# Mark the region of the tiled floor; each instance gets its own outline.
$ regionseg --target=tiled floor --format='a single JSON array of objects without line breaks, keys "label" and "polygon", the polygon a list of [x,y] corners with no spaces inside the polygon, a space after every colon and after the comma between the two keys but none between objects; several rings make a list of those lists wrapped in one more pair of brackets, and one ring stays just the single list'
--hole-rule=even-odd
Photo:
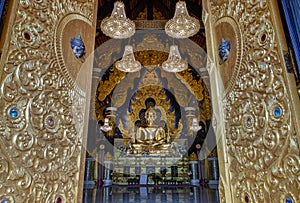
[{"label": "tiled floor", "polygon": [[97,189],[84,189],[83,199],[83,203],[141,203],[191,203],[218,203],[219,201],[218,190],[209,188],[182,186],[169,186],[147,187],[132,187],[134,186],[126,187],[121,187],[113,186],[111,187],[104,187]]}]

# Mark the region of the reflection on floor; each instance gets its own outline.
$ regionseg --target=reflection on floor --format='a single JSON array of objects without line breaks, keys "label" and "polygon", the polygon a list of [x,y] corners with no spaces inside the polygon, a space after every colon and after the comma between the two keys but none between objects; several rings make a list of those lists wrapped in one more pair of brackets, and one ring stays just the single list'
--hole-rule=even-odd
[{"label": "reflection on floor", "polygon": [[187,186],[183,187],[177,186],[170,186],[148,187],[121,187],[114,186],[110,187],[104,187],[97,189],[84,189],[83,199],[83,203],[113,203],[118,202],[129,203],[170,203],[168,202],[177,203],[218,203],[219,201],[218,190],[216,189],[197,187],[191,187]]}]

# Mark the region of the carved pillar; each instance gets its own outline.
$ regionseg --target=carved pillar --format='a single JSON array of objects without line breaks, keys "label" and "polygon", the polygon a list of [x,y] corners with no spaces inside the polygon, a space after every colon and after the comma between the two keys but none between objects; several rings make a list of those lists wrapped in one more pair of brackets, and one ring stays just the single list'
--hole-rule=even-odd
[{"label": "carved pillar", "polygon": [[190,174],[190,184],[193,185],[199,185],[199,179],[198,162],[198,158],[196,154],[194,153],[192,153],[189,158],[189,162]]},{"label": "carved pillar", "polygon": [[105,150],[104,152],[105,147],[102,143],[99,147],[98,158],[98,186],[100,186],[100,188],[103,184],[103,171],[104,165],[103,167],[104,154]]},{"label": "carved pillar", "polygon": [[217,148],[215,147],[209,155],[207,159],[206,160],[206,180],[208,180],[208,185],[209,183],[210,187],[216,187],[218,186],[219,178],[219,168],[217,152]]},{"label": "carved pillar", "polygon": [[92,157],[87,157],[85,161],[86,162],[85,167],[84,184],[84,188],[93,188],[95,185],[95,178],[94,174],[95,170],[95,162],[96,162],[94,158]]},{"label": "carved pillar", "polygon": [[212,157],[208,158],[209,171],[208,184],[211,185],[217,186],[218,185],[219,175],[218,158],[216,157]]},{"label": "carved pillar", "polygon": [[[97,190],[95,189],[88,188],[84,188],[83,193],[83,198],[82,203],[86,203],[97,202],[96,199],[97,201]],[[58,201],[55,203],[59,203]],[[2,202],[0,203],[4,203],[6,202]]]},{"label": "carved pillar", "polygon": [[203,178],[205,177],[204,173],[205,175],[204,170],[204,160],[200,160],[200,154],[201,146],[202,145],[198,144],[196,146],[197,151],[198,163],[199,177],[200,185],[203,186],[205,185],[205,179]]},{"label": "carved pillar", "polygon": [[112,180],[113,164],[113,160],[112,156],[108,151],[105,155],[104,162],[104,181],[103,179],[104,185],[108,186],[106,185],[110,185],[112,184]]}]

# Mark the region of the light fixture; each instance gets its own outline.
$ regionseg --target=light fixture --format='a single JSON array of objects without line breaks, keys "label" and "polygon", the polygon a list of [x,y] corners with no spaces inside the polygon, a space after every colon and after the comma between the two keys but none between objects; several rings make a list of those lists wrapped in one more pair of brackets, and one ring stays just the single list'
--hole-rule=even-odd
[{"label": "light fixture", "polygon": [[135,72],[141,69],[141,63],[138,61],[136,61],[133,52],[133,47],[129,45],[126,45],[125,48],[124,53],[122,59],[116,62],[115,64],[116,68],[124,72]]},{"label": "light fixture", "polygon": [[102,20],[101,25],[101,29],[104,34],[112,38],[121,39],[128,38],[135,34],[135,26],[134,22],[127,18],[126,19],[126,15],[124,7],[124,3],[119,1],[114,2],[114,7],[111,16],[106,18]]},{"label": "light fixture", "polygon": [[109,119],[107,118],[104,119],[104,124],[101,126],[100,127],[101,130],[105,132],[107,132],[111,130],[112,130],[112,126],[109,125]]},{"label": "light fixture", "polygon": [[167,61],[163,62],[162,65],[163,70],[167,71],[168,72],[179,72],[184,70],[188,68],[188,66],[187,61],[182,60],[181,56],[179,52],[178,47],[177,45],[172,45],[170,48],[170,52]]},{"label": "light fixture", "polygon": [[195,132],[199,131],[199,130],[203,127],[199,125],[197,118],[193,118],[192,123],[191,127],[190,125],[190,130],[194,131]]},{"label": "light fixture", "polygon": [[196,18],[189,16],[186,6],[186,5],[185,1],[178,1],[176,4],[176,8],[175,12],[174,17],[165,24],[165,32],[170,36],[174,38],[186,38],[190,37],[194,35],[198,32],[200,28],[200,24],[198,20]]}]

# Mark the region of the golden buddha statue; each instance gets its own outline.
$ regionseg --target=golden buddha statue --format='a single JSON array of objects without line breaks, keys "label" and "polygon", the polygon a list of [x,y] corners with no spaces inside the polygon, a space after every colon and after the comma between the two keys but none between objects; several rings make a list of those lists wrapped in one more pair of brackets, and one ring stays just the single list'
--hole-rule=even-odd
[{"label": "golden buddha statue", "polygon": [[144,147],[150,147],[150,149],[164,149],[168,147],[169,147],[170,137],[169,135],[161,125],[157,125],[156,122],[157,118],[155,109],[152,108],[154,107],[149,107],[145,113],[146,125],[142,125],[138,127],[136,134],[131,137],[131,140],[129,144],[132,149],[140,149]]}]

